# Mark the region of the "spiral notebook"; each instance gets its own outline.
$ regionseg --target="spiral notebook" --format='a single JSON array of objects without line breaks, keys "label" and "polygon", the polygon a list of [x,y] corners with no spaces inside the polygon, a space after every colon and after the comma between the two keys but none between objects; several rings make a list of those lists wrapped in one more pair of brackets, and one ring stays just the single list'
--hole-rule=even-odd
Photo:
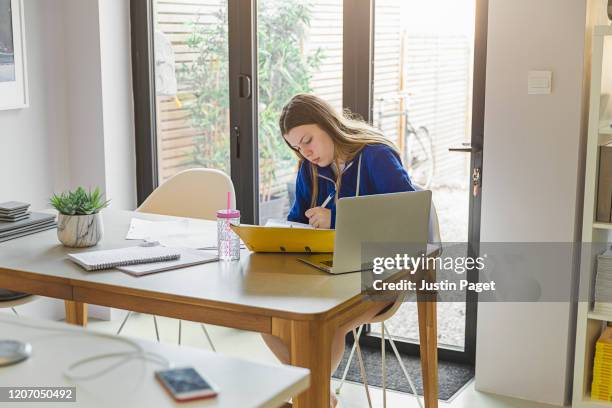
[{"label": "spiral notebook", "polygon": [[119,266],[123,266],[140,264],[175,260],[180,258],[180,251],[175,248],[169,248],[158,246],[149,247],[139,246],[130,247],[108,250],[91,251],[87,252],[68,254],[69,259],[78,264],[86,270],[90,271],[113,268]]}]

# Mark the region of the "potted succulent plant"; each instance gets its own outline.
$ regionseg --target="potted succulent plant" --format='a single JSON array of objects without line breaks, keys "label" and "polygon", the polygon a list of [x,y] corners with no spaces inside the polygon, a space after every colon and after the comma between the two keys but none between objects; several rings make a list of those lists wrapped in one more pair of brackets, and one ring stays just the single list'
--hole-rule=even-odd
[{"label": "potted succulent plant", "polygon": [[105,200],[98,187],[93,191],[86,192],[82,187],[78,187],[75,191],[64,192],[58,195],[54,194],[50,201],[51,205],[59,211],[57,231],[59,241],[66,246],[73,247],[87,247],[95,245],[99,242],[103,235],[103,226],[100,211],[109,205],[109,200]]}]

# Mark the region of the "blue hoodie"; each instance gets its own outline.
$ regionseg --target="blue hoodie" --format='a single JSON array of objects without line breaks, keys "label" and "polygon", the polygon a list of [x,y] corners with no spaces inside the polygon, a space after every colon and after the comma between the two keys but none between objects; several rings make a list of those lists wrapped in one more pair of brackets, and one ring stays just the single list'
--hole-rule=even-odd
[{"label": "blue hoodie", "polygon": [[[402,165],[399,157],[394,150],[383,144],[372,144],[366,146],[353,160],[347,163],[343,170],[339,197],[352,197],[356,195],[357,179],[359,159],[361,155],[361,165],[359,195],[368,195],[412,191],[416,191],[406,170]],[[296,198],[288,216],[289,221],[308,223],[308,219],[305,215],[305,211],[311,208],[311,176],[310,163],[305,160],[301,164],[296,181]],[[318,189],[317,206],[321,206],[327,197],[336,192],[335,175],[331,166],[318,168]],[[335,202],[333,198],[326,207],[331,210],[331,228],[335,228],[335,221],[336,209]]]}]

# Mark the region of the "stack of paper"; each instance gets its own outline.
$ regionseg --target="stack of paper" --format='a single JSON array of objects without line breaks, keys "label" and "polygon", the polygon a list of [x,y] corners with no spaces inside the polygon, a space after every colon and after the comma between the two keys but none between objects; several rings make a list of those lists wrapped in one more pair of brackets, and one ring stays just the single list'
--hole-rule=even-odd
[{"label": "stack of paper", "polygon": [[608,249],[606,252],[598,256],[597,261],[597,268],[595,284],[594,313],[612,314],[612,250]]},{"label": "stack of paper", "polygon": [[54,228],[56,227],[55,216],[54,214],[40,213],[32,212],[27,218],[17,221],[0,221],[0,242],[9,240],[27,235]]},{"label": "stack of paper", "polygon": [[596,349],[593,370],[593,379],[591,387],[591,398],[597,400],[612,401],[612,327],[607,327],[596,343]]}]

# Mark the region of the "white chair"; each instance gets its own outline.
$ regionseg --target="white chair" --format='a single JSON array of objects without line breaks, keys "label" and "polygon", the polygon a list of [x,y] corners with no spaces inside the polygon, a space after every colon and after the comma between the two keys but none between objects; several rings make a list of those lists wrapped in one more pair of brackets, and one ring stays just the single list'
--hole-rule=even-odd
[{"label": "white chair", "polygon": [[136,211],[141,212],[209,220],[216,220],[216,211],[227,207],[227,193],[230,192],[231,200],[231,208],[235,208],[235,190],[231,179],[228,175],[221,171],[213,169],[198,168],[183,171],[173,176],[153,191]]},{"label": "white chair", "polygon": [[[227,194],[230,193],[230,207],[235,209],[235,191],[232,181],[228,175],[221,171],[212,169],[198,168],[183,171],[173,176],[153,191],[136,211],[146,213],[212,220],[216,220],[216,211],[227,207]],[[216,350],[209,334],[204,324],[200,325],[212,349]],[[119,335],[131,314],[129,310],[117,333]],[[159,342],[159,332],[156,317],[153,315],[157,340]],[[181,333],[182,323],[179,319],[178,345],[181,345]]]},{"label": "white chair", "polygon": [[[398,351],[392,336],[389,332],[385,325],[385,321],[391,318],[396,312],[405,300],[406,294],[404,294],[397,299],[393,305],[374,317],[369,323],[381,323],[381,354],[382,376],[383,402],[383,407],[386,408],[386,386],[385,339],[388,339],[404,375],[408,382],[412,392],[418,403],[419,407],[423,408],[421,399],[417,393],[413,381],[409,375]],[[372,408],[372,403],[367,380],[367,376],[360,349],[359,340],[363,327],[361,325],[358,330],[353,330],[354,343],[352,348],[339,385],[336,389],[336,394],[339,395],[346,378],[353,357],[356,350],[358,354],[360,372],[364,386],[369,407]],[[430,213],[428,243],[437,247],[442,250],[439,222],[436,209],[432,201]]]}]

